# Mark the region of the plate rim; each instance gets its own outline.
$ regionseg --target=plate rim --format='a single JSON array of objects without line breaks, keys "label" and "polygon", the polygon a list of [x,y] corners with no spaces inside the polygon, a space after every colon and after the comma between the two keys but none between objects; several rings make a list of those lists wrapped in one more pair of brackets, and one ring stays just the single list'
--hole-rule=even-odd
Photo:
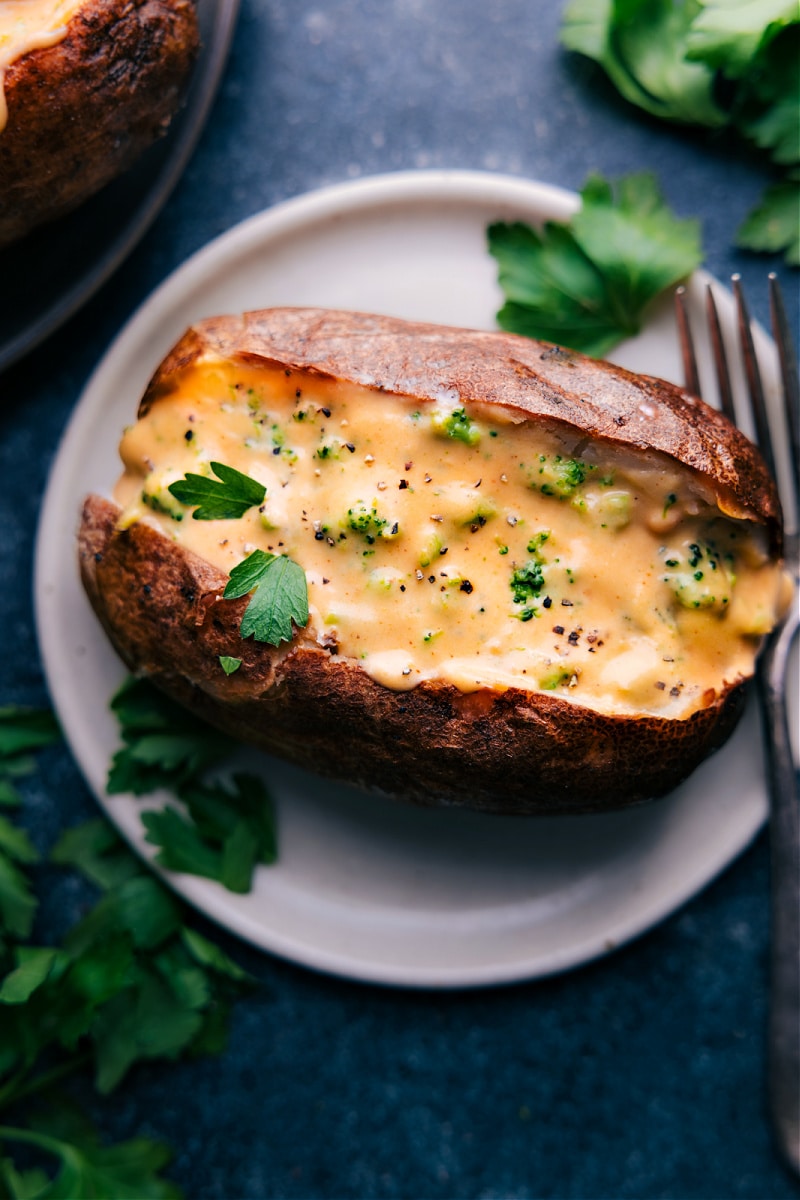
[{"label": "plate rim", "polygon": [[[58,702],[54,685],[45,600],[46,564],[51,514],[68,468],[70,442],[79,442],[82,431],[101,402],[106,378],[113,374],[117,358],[129,353],[127,346],[141,344],[141,332],[155,325],[176,298],[195,288],[219,256],[233,257],[255,241],[260,245],[337,214],[387,204],[461,199],[519,205],[529,211],[540,204],[552,204],[565,215],[576,207],[579,197],[563,188],[517,177],[483,171],[437,170],[391,172],[332,184],[288,199],[251,216],[211,240],[172,272],[132,315],[105,351],[81,393],[79,423],[71,418],[57,448],[42,501],[34,554],[34,612],[44,673],[57,713],[66,707]],[[345,960],[342,954],[297,945],[277,934],[265,940],[251,919],[229,911],[220,916],[208,902],[209,881],[165,872],[154,864],[140,838],[134,840],[104,799],[75,751],[75,760],[104,814],[162,880],[204,915],[256,947],[293,963],[325,974],[364,983],[422,989],[446,990],[505,985],[552,976],[591,962],[647,933],[704,889],[751,844],[766,819],[766,799],[762,811],[754,811],[733,846],[715,852],[699,871],[672,888],[666,901],[658,893],[647,908],[638,908],[634,919],[618,923],[599,940],[593,935],[559,953],[551,953],[546,964],[533,952],[528,960],[478,969],[365,965],[361,959]],[[72,729],[69,712],[64,722],[69,749],[83,741]],[[703,271],[696,273],[697,287],[712,278]]]}]

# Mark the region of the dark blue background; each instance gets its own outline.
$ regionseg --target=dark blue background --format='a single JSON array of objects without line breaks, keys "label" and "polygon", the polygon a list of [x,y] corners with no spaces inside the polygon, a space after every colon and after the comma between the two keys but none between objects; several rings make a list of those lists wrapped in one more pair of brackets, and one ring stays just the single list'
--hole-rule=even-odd
[{"label": "dark blue background", "polygon": [[[603,961],[556,979],[488,991],[440,995],[377,989],[315,975],[221,939],[263,985],[235,1011],[229,1050],[221,1059],[139,1069],[116,1096],[102,1104],[86,1093],[107,1136],[131,1136],[140,1128],[177,1148],[171,1173],[191,1198],[330,1197],[560,1197],[786,1198],[798,1194],[772,1152],[765,1114],[764,1057],[768,889],[767,847],[763,837],[714,884],[661,927]],[[0,377],[0,621],[5,649],[0,702],[46,703],[31,610],[32,549],[41,493],[61,433],[91,369],[139,303],[187,255],[242,218],[283,199],[330,182],[404,168],[459,167],[495,170],[578,188],[592,168],[612,176],[644,167],[656,171],[675,210],[702,218],[707,265],[718,277],[741,271],[757,316],[766,321],[766,272],[780,264],[734,250],[733,231],[760,194],[769,171],[731,142],[660,125],[627,106],[594,68],[557,47],[561,3],[543,0],[244,0],[229,68],[205,135],[182,181],[150,233],[99,296],[36,352]],[[62,828],[94,813],[94,805],[66,750],[43,755],[43,770],[27,785],[29,823],[45,848]],[[46,939],[74,915],[84,894],[71,879],[45,875],[48,891],[38,933]],[[785,274],[787,301],[797,324],[797,274]]]}]

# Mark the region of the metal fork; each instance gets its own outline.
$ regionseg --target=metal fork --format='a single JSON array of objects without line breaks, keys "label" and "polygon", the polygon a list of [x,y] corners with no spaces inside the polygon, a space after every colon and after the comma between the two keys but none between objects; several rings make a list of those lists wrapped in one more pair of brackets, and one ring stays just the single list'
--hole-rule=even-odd
[{"label": "metal fork", "polygon": [[[798,527],[800,523],[800,406],[797,364],[777,277],[769,276],[771,319],[780,360],[788,448],[790,452],[793,500],[784,513],[792,528],[786,537],[785,562],[794,582],[791,606],[785,622],[775,630],[762,650],[757,669],[757,688],[760,701],[770,804],[771,922],[770,971],[770,1006],[767,1034],[768,1101],[776,1143],[786,1164],[800,1175],[800,773],[793,760],[787,709],[787,676],[791,646],[798,632]],[[753,340],[751,323],[739,275],[731,277],[737,310],[738,334],[756,440],[771,472],[776,476],[777,414],[773,414],[772,431]],[[714,296],[710,284],[706,290],[706,313],[721,406],[731,421],[736,421],[729,370]],[[676,292],[676,314],[687,390],[699,397],[701,391],[684,287]]]}]

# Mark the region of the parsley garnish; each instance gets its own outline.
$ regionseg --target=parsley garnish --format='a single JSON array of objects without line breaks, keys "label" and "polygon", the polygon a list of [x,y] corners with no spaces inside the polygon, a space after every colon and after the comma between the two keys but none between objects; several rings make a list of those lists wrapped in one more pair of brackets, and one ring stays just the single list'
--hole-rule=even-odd
[{"label": "parsley garnish", "polygon": [[[573,0],[566,8],[561,34],[563,45],[598,62],[626,100],[660,119],[715,129],[726,126],[758,147],[782,169],[791,168],[800,160],[800,94],[797,87],[797,61],[800,48],[800,14],[795,0],[634,0]],[[800,204],[800,178],[790,169],[776,190],[772,188],[740,228],[737,242],[748,249],[771,252],[784,249],[788,263],[800,264],[797,215]],[[775,221],[775,205],[782,207],[781,220]]]},{"label": "parsley garnish", "polygon": [[112,699],[110,706],[119,721],[123,746],[113,757],[107,783],[108,794],[130,793],[143,795],[161,788],[179,791],[183,784],[200,776],[204,771],[221,763],[234,751],[235,742],[212,729],[163,695],[147,682],[131,678],[125,682]]},{"label": "parsley garnish", "polygon": [[160,848],[155,860],[166,869],[187,872],[217,880],[231,892],[246,893],[251,889],[253,871],[258,862],[269,865],[276,860],[277,850],[272,802],[260,778],[245,774],[234,774],[232,788],[195,782],[184,786],[179,794],[188,811],[188,818],[169,805],[160,812],[145,812],[142,817],[148,841]]},{"label": "parsley garnish", "polygon": [[196,506],[192,519],[201,520],[233,519],[242,517],[251,507],[259,506],[264,500],[266,493],[265,487],[246,475],[233,468],[217,462],[211,462],[210,466],[217,479],[189,472],[185,478],[170,484],[168,490],[179,502],[188,506]]},{"label": "parsley garnish", "polygon": [[[30,933],[37,904],[25,872],[25,867],[38,861],[38,854],[25,831],[0,814],[0,954],[3,949],[5,936],[24,940]],[[15,779],[30,773],[34,765],[29,753],[56,742],[60,736],[57,723],[49,712],[13,706],[0,707],[0,807],[10,809],[20,807],[21,798],[14,783]],[[2,1066],[2,1053],[0,1049],[0,1074]]]},{"label": "parsley garnish", "polygon": [[255,865],[273,863],[277,856],[273,802],[262,782],[251,775],[234,774],[231,788],[206,778],[210,771],[218,769],[234,751],[236,744],[164,696],[146,681],[129,679],[110,702],[119,722],[124,746],[113,758],[107,785],[108,793],[132,792],[137,796],[163,788],[173,792],[183,806],[183,812],[168,804],[162,810],[143,812],[141,821],[147,831],[146,840],[158,847],[156,862],[166,869],[211,878],[237,894],[250,891]]},{"label": "parsley garnish", "polygon": [[677,219],[667,206],[652,175],[645,173],[626,176],[613,185],[598,176],[592,176],[581,191],[582,206],[567,225],[548,221],[540,233],[523,223],[494,223],[487,231],[490,251],[498,263],[500,284],[507,301],[498,314],[499,325],[509,331],[562,344],[599,357],[609,351],[616,343],[639,332],[645,307],[659,294],[689,274],[701,261],[698,222]]},{"label": "parsley garnish", "polygon": [[277,645],[293,638],[293,624],[304,628],[309,618],[307,581],[302,567],[285,555],[276,556],[261,550],[255,550],[232,570],[223,595],[225,599],[236,599],[253,591],[253,595],[244,613],[240,627],[241,637],[246,638],[252,635],[256,641]]},{"label": "parsley garnish", "polygon": [[[232,570],[223,594],[225,599],[234,599],[253,592],[240,626],[241,635],[277,646],[283,641],[291,641],[293,634],[292,623],[303,628],[309,620],[307,582],[303,569],[287,556],[256,550]],[[262,503],[266,494],[264,486],[235,469],[213,461],[210,465],[220,482],[193,473],[170,485],[169,490],[181,503],[198,506],[193,514],[194,519],[211,520],[241,517],[250,508]],[[219,661],[228,675],[241,663],[231,657],[222,655]]]},{"label": "parsley garnish", "polygon": [[[70,1075],[87,1068],[102,1095],[115,1089],[134,1065],[144,1060],[173,1060],[184,1054],[217,1053],[223,1049],[228,1009],[249,978],[220,948],[184,924],[184,908],[128,851],[106,821],[99,818],[64,833],[50,854],[51,862],[79,871],[104,894],[57,945],[41,946],[29,942],[36,899],[29,870],[39,857],[20,826],[4,821],[0,859],[15,859],[17,878],[15,904],[0,904],[0,1196],[84,1200],[99,1196],[123,1200],[178,1200],[181,1192],[161,1173],[172,1154],[165,1145],[142,1136],[114,1145],[101,1145],[85,1111],[84,1097],[62,1096],[56,1091]],[[57,738],[57,725],[49,713],[0,708],[0,777],[5,805],[21,802],[11,781],[33,766],[26,755]],[[20,1146],[27,1162],[18,1164],[11,1155]]]},{"label": "parsley garnish", "polygon": [[800,185],[800,169],[788,173],[786,180],[773,185],[764,194],[758,206],[753,210],[740,227],[737,236],[737,244],[743,248],[757,252],[772,253],[784,251],[787,263],[800,266]]}]

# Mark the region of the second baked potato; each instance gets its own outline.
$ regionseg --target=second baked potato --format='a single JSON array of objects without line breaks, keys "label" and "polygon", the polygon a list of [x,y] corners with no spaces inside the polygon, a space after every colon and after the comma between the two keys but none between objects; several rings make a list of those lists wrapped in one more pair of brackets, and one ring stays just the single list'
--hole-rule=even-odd
[{"label": "second baked potato", "polygon": [[[121,445],[125,470],[114,499],[88,498],[80,536],[81,570],[90,601],[125,662],[221,729],[322,773],[420,801],[517,812],[573,812],[621,807],[669,791],[728,736],[736,721],[757,652],[779,608],[781,526],[776,491],[755,448],[721,416],[671,385],[529,339],[410,323],[362,314],[288,309],[204,321],[190,330],[158,370]],[[259,571],[280,570],[295,589],[294,598],[261,589]]]},{"label": "second baked potato", "polygon": [[141,153],[165,132],[180,103],[198,47],[197,17],[192,0],[0,0],[0,246],[14,242],[42,223],[67,213],[131,166]]}]

